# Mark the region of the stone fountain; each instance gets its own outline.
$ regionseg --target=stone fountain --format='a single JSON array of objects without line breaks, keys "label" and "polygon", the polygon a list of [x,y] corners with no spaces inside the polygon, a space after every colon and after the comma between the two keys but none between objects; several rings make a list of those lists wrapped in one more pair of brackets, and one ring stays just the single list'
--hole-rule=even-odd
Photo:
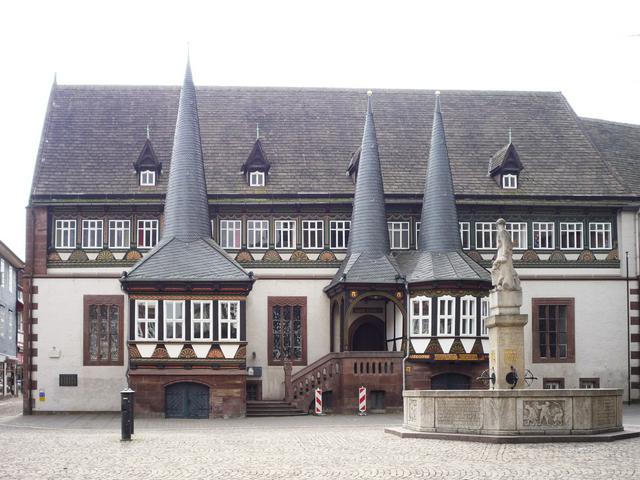
[{"label": "stone fountain", "polygon": [[640,435],[640,431],[624,430],[622,421],[623,389],[573,389],[547,390],[526,388],[525,379],[532,376],[525,368],[524,327],[528,321],[528,315],[520,313],[522,302],[522,292],[518,275],[513,265],[511,239],[502,218],[497,223],[497,254],[491,271],[493,288],[490,293],[490,315],[486,322],[489,332],[489,369],[486,376],[489,390],[404,390],[404,421],[402,427],[385,429],[388,433],[411,438],[438,438],[505,443],[565,441],[607,441]]}]

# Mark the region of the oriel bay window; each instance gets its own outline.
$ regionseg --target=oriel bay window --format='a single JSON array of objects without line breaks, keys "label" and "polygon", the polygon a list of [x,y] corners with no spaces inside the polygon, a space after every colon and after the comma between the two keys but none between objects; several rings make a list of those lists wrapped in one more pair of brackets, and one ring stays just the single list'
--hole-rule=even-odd
[{"label": "oriel bay window", "polygon": [[219,334],[219,341],[240,341],[240,301],[221,301],[218,302]]},{"label": "oriel bay window", "polygon": [[449,296],[438,297],[438,336],[453,336],[455,333],[455,298]]},{"label": "oriel bay window", "polygon": [[422,336],[429,336],[431,329],[431,298],[422,296],[412,299],[411,318],[411,335],[415,337]]},{"label": "oriel bay window", "polygon": [[486,321],[489,316],[489,311],[490,309],[489,298],[484,296],[481,300],[480,308],[481,330],[481,336],[488,336],[488,329],[486,323]]},{"label": "oriel bay window", "polygon": [[268,297],[269,333],[269,365],[281,365],[286,358],[290,359],[293,365],[306,365],[306,306],[307,302],[306,297]]},{"label": "oriel bay window", "polygon": [[123,365],[123,319],[124,297],[120,295],[86,295],[83,297],[84,309],[83,358],[84,365]]},{"label": "oriel bay window", "polygon": [[165,300],[163,312],[164,318],[164,340],[184,340],[184,312],[185,302],[183,301]]},{"label": "oriel bay window", "polygon": [[533,334],[533,362],[575,362],[574,348],[574,298],[534,298],[532,302]]},{"label": "oriel bay window", "polygon": [[157,300],[136,300],[135,311],[135,340],[157,340],[158,303]]},{"label": "oriel bay window", "polygon": [[213,301],[209,301],[191,300],[191,317],[192,321],[191,332],[191,336],[192,340],[212,340]]}]

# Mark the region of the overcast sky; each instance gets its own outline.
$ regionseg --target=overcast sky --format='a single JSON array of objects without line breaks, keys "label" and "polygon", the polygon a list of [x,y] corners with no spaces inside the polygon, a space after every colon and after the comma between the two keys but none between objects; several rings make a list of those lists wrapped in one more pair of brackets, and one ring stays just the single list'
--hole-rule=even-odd
[{"label": "overcast sky", "polygon": [[521,90],[562,91],[578,115],[640,124],[640,1],[464,1],[442,0],[437,2],[373,1],[186,1],[39,1],[3,1],[0,7],[0,49],[3,68],[0,92],[0,238],[24,259],[25,212],[47,101],[55,71],[60,84],[181,84],[189,41],[195,83],[201,85],[285,86],[392,88]]}]

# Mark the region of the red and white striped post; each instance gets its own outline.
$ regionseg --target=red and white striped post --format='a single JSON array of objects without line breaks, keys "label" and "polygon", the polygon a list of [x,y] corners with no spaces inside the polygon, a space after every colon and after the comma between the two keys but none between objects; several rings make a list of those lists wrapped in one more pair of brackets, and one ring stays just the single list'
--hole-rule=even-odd
[{"label": "red and white striped post", "polygon": [[322,408],[322,390],[318,387],[315,391],[315,412],[314,410],[315,415],[323,415]]},{"label": "red and white striped post", "polygon": [[360,387],[359,388],[359,408],[358,415],[362,416],[367,415],[367,403],[366,401],[367,391],[366,387],[362,386]]}]

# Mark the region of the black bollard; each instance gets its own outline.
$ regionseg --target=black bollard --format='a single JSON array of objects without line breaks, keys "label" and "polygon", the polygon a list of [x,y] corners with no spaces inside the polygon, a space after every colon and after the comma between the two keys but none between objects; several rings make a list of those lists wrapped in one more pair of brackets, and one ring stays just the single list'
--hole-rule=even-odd
[{"label": "black bollard", "polygon": [[121,441],[130,441],[133,433],[134,418],[133,416],[134,390],[127,388],[121,392]]}]

